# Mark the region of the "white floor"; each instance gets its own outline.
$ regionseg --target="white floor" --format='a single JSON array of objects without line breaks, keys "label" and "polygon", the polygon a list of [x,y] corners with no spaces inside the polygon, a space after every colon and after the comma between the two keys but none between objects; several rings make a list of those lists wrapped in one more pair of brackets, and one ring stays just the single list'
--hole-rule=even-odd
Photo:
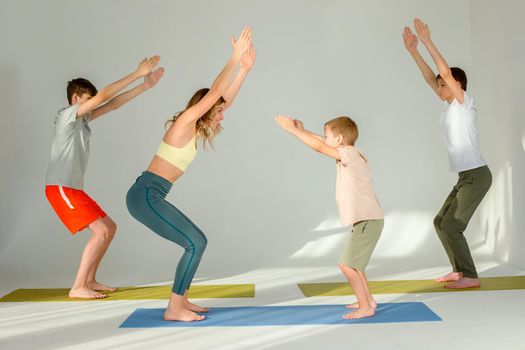
[{"label": "white floor", "polygon": [[[321,326],[232,327],[119,329],[119,325],[137,308],[160,308],[166,305],[165,300],[143,301],[9,303],[0,303],[0,349],[302,349],[326,349],[330,347],[339,346],[349,349],[483,349],[514,350],[525,349],[525,336],[521,333],[525,328],[525,290],[511,291],[480,291],[456,293],[441,293],[394,295],[376,295],[379,302],[422,301],[442,318],[442,322]],[[200,299],[195,301],[205,306],[288,305],[297,304],[322,304],[345,303],[352,301],[352,297],[325,297],[305,298],[296,286],[297,282],[322,281],[343,281],[334,267],[306,268],[283,267],[260,269],[241,275],[201,282],[207,284],[230,283],[256,283],[256,297],[244,299]],[[525,271],[493,261],[486,261],[478,264],[478,269],[482,277],[505,275],[525,275]],[[446,272],[447,268],[443,267],[424,269],[409,273],[373,274],[373,280],[425,278],[430,278],[437,274]],[[2,295],[19,287],[2,284]]]}]

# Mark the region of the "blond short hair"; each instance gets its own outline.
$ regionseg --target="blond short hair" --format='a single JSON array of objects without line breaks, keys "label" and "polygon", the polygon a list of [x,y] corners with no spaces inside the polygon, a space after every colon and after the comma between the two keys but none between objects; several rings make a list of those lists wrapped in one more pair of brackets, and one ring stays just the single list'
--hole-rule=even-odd
[{"label": "blond short hair", "polygon": [[346,145],[354,146],[358,138],[359,134],[357,124],[350,118],[346,116],[340,116],[329,121],[325,123],[324,127],[327,128],[336,136],[342,135]]}]

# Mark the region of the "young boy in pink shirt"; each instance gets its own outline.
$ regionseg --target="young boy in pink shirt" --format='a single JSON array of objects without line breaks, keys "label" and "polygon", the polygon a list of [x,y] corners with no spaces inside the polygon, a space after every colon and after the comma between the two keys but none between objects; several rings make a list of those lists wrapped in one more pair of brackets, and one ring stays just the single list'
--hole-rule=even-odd
[{"label": "young boy in pink shirt", "polygon": [[365,155],[354,146],[358,136],[358,129],[356,123],[348,117],[342,116],[328,121],[324,127],[324,138],[304,129],[302,122],[287,116],[278,115],[275,120],[284,130],[295,136],[312,149],[336,160],[337,179],[336,184],[336,201],[338,206],[341,222],[343,226],[353,225],[352,232],[339,260],[339,268],[347,279],[357,298],[357,302],[346,306],[354,311],[344,315],[347,320],[374,316],[377,304],[370,292],[364,270],[379,239],[384,225],[384,213],[374,192],[371,172]]}]

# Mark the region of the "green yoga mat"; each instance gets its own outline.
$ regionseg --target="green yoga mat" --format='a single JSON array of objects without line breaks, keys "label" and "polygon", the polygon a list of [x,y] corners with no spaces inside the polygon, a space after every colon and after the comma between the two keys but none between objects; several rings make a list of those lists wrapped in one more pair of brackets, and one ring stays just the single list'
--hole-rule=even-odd
[{"label": "green yoga mat", "polygon": [[[445,283],[438,283],[433,280],[403,280],[381,281],[369,281],[370,290],[372,294],[394,294],[417,293],[454,292],[479,291],[510,290],[525,289],[525,276],[514,276],[510,277],[493,277],[481,278],[481,288],[461,289],[448,289],[444,288]],[[342,282],[338,283],[309,283],[297,284],[306,297],[323,296],[341,296],[354,294],[348,283]]]},{"label": "green yoga mat", "polygon": [[[252,284],[232,284],[230,285],[192,285],[189,292],[189,298],[253,298],[255,295],[255,286]],[[58,301],[94,301],[83,299],[72,299],[68,298],[69,289],[18,289],[1,298],[0,302],[35,302]],[[105,293],[109,297],[96,301],[127,300],[166,299],[170,298],[171,290],[171,284],[164,286],[126,287],[119,288],[117,291]]]}]

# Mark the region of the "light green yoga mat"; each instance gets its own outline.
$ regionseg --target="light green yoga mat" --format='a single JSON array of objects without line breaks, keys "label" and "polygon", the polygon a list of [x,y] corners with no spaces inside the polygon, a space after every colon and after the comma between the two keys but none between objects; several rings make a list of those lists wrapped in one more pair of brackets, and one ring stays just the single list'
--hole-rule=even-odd
[{"label": "light green yoga mat", "polygon": [[[417,293],[452,292],[481,291],[508,290],[525,289],[525,276],[515,276],[511,277],[493,277],[481,278],[481,288],[462,289],[460,290],[444,288],[445,283],[438,283],[433,280],[403,280],[381,281],[369,281],[370,290],[372,294],[394,294]],[[323,296],[336,296],[353,295],[353,292],[348,283],[343,282],[339,283],[309,283],[297,284],[306,297]]]},{"label": "light green yoga mat", "polygon": [[[252,284],[232,284],[230,285],[192,285],[189,292],[189,298],[253,298],[255,295],[255,286]],[[72,299],[68,298],[69,289],[18,289],[1,298],[0,302],[35,302],[58,301],[86,301],[86,299]],[[109,297],[102,299],[97,299],[101,301],[116,300],[134,300],[157,299],[169,299],[171,292],[171,284],[164,286],[126,287],[119,288],[116,292],[105,293]]]}]

